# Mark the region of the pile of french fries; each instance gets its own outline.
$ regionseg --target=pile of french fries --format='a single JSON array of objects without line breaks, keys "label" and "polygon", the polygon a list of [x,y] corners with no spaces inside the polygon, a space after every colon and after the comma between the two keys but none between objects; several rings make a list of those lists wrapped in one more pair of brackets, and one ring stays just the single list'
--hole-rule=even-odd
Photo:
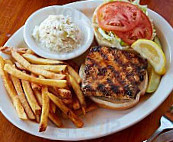
[{"label": "pile of french fries", "polygon": [[48,119],[52,121],[57,127],[63,127],[62,119],[69,119],[73,122],[76,127],[81,128],[84,124],[79,116],[93,110],[97,108],[96,104],[87,102],[80,88],[81,79],[77,72],[68,64],[64,62],[60,61],[42,58],[38,56],[32,51],[30,49],[22,48],[0,47],[0,51],[6,54],[10,55],[10,59],[3,59],[0,55],[0,74],[3,80],[4,85],[9,95],[18,115],[19,119],[27,119],[35,121],[39,123],[39,132],[45,131],[47,127],[48,123]]}]

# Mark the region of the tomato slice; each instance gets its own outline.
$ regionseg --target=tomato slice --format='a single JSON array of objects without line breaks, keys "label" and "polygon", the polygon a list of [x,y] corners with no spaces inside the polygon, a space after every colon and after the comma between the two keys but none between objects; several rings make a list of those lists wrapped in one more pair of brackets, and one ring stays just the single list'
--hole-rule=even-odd
[{"label": "tomato slice", "polygon": [[124,42],[130,45],[134,42],[139,39],[149,39],[149,41],[152,37],[153,30],[152,27],[151,23],[148,17],[142,12],[140,20],[138,25],[133,29],[129,31],[125,32],[120,32],[114,31],[117,36],[121,38]]},{"label": "tomato slice", "polygon": [[99,7],[96,14],[98,23],[101,28],[108,31],[122,31],[120,32],[128,31],[132,29],[138,25],[139,21],[139,20],[141,17],[141,10],[136,6],[130,3],[126,2],[114,1],[116,2],[112,2],[106,3]]}]

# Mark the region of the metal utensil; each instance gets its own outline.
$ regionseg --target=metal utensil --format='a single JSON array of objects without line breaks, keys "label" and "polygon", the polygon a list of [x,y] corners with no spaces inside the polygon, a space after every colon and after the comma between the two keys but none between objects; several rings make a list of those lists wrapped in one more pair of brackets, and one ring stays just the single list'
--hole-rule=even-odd
[{"label": "metal utensil", "polygon": [[164,132],[166,132],[172,130],[173,130],[173,122],[168,119],[164,116],[162,116],[160,120],[160,126],[149,139],[144,141],[145,142],[151,142],[155,139],[161,134]]}]

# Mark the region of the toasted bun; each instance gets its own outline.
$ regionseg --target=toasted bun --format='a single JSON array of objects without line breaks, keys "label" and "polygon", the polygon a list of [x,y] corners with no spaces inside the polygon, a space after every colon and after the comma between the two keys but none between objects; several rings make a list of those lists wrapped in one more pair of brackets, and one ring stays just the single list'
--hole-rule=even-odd
[{"label": "toasted bun", "polygon": [[[140,98],[140,96],[144,95],[147,88],[148,80],[148,75],[146,70],[146,74],[144,80],[140,85],[139,88],[141,91],[137,94],[135,99],[127,100],[126,101],[122,100],[110,100],[106,98],[102,97],[93,97],[93,96],[89,98],[92,100],[96,103],[101,107],[109,109],[122,110],[130,108],[134,106],[139,102]],[[84,74],[84,70],[85,66],[83,63],[80,68],[79,73],[80,77],[83,78]]]},{"label": "toasted bun", "polygon": [[96,14],[98,9],[101,5],[98,7],[97,7],[93,15],[92,22],[95,36],[97,41],[100,46],[102,46],[115,47],[121,49],[125,49],[129,47],[124,47],[120,46],[118,42],[116,41],[110,41],[104,38],[103,37],[98,30],[98,26],[96,18]]}]

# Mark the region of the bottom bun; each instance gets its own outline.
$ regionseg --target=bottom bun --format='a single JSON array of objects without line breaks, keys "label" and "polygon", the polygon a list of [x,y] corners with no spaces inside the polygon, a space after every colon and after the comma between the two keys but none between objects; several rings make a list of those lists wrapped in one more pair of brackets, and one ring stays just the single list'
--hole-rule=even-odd
[{"label": "bottom bun", "polygon": [[[108,101],[109,99],[102,97],[103,98],[91,96],[89,98],[100,106],[100,107],[108,109],[120,110],[124,110],[130,108],[134,106],[139,102],[140,98],[140,96],[144,95],[147,88],[148,80],[148,75],[146,70],[146,74],[143,82],[140,84],[139,88],[141,91],[137,94],[135,99],[125,100],[117,100],[119,99],[112,101],[113,100]],[[80,68],[79,73],[80,77],[83,78],[84,76],[84,70],[85,66],[83,63]]]},{"label": "bottom bun", "polygon": [[98,104],[98,106],[102,107],[103,108],[109,109],[120,110],[124,110],[130,108],[134,106],[139,102],[140,96],[141,95],[137,95],[135,100],[131,100],[123,103],[115,103],[104,100],[96,97],[89,97],[91,100]]}]

